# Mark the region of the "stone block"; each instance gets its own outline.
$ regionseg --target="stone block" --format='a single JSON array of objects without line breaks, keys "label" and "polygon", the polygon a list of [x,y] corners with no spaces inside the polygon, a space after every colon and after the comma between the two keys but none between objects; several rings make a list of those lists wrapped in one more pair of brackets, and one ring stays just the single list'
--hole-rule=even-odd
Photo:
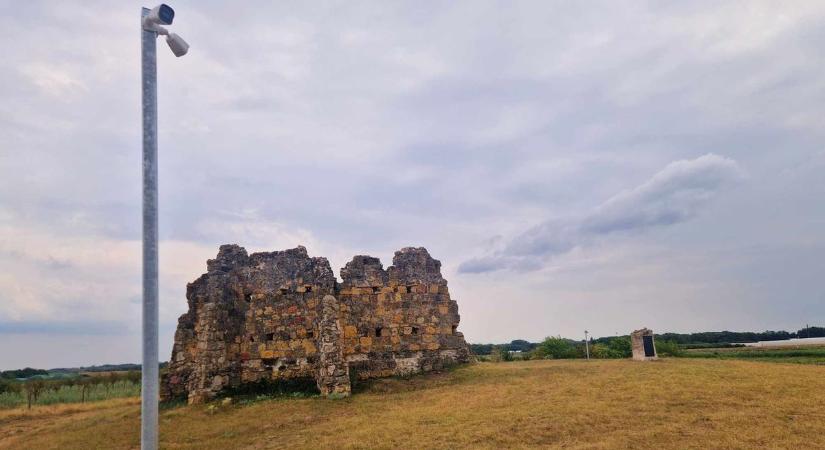
[{"label": "stone block", "polygon": [[633,331],[631,334],[631,339],[633,360],[644,361],[656,360],[657,356],[655,347],[654,336],[652,330],[643,327],[642,329]]}]

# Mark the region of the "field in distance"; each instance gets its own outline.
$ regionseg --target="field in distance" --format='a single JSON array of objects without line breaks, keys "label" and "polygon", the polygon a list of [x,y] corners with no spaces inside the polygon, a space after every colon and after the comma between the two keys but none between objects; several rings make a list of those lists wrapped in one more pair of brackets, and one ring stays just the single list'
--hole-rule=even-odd
[{"label": "field in distance", "polygon": [[825,365],[825,345],[806,345],[794,346],[784,345],[773,347],[740,347],[692,349],[685,351],[683,356],[687,357],[700,358],[743,359],[756,361],[789,363]]},{"label": "field in distance", "polygon": [[[646,363],[623,360],[547,360],[473,364],[447,373],[375,381],[364,391],[348,399],[333,401],[317,398],[281,398],[245,404],[181,406],[161,412],[161,447],[166,448],[218,449],[235,448],[490,448],[513,447],[617,448],[825,448],[825,367],[815,365],[781,364],[736,360],[672,358]],[[94,403],[38,406],[29,411],[22,409],[0,410],[0,448],[139,448],[139,399],[127,398]]]}]

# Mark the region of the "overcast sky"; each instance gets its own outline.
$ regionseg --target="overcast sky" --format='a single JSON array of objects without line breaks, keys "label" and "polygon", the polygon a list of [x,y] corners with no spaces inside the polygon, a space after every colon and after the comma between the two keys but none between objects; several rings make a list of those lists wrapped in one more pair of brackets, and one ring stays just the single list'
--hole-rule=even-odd
[{"label": "overcast sky", "polygon": [[[328,256],[336,273],[355,253],[377,255],[387,267],[395,249],[423,245],[441,262],[462,317],[460,328],[470,342],[500,342],[557,335],[580,337],[586,328],[597,336],[621,334],[646,326],[658,331],[798,329],[807,323],[825,325],[825,147],[825,5],[820,2],[479,2],[234,2],[177,1],[174,30],[191,44],[190,54],[178,59],[159,41],[161,289],[161,359],[168,359],[177,317],[186,310],[185,285],[199,276],[221,243],[238,243],[252,252],[306,246],[312,256]],[[139,2],[0,2],[0,369],[139,362],[141,181]]]}]

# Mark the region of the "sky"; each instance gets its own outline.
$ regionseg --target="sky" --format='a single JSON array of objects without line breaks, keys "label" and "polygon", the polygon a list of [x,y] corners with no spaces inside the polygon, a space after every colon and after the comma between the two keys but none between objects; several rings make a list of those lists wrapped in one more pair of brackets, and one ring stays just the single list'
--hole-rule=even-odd
[{"label": "sky", "polygon": [[[472,343],[563,337],[611,336],[647,326],[658,332],[786,329],[825,324],[825,176],[825,57],[825,3],[813,1],[577,2],[225,2],[176,0],[173,30],[191,44],[189,55],[176,59],[162,40],[158,41],[160,193],[160,355],[168,360],[177,317],[186,311],[185,285],[202,274],[221,243],[238,243],[251,252],[306,246],[311,256],[327,256],[336,274],[354,254],[371,254],[389,267],[394,251],[406,246],[425,246],[440,262],[461,314],[460,332]],[[140,361],[141,230],[140,5],[132,2],[0,2],[0,360],[0,369],[136,362]]]}]

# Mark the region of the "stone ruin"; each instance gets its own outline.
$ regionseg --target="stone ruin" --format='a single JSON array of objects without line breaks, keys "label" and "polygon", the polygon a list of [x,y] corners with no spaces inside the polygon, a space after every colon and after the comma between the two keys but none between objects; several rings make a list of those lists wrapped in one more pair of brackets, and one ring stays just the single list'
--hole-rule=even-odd
[{"label": "stone ruin", "polygon": [[655,347],[654,336],[653,331],[647,328],[641,328],[643,329],[633,331],[631,334],[632,354],[633,360],[645,361],[658,359]]},{"label": "stone ruin", "polygon": [[405,248],[395,253],[392,266],[385,270],[378,258],[357,255],[341,269],[342,282],[338,283],[326,257],[309,257],[304,247],[281,251],[247,254],[245,249],[237,245],[222,245],[216,258],[207,262],[207,273],[187,285],[188,312],[180,317],[170,362],[161,382],[161,399],[186,398],[189,403],[200,403],[216,397],[221,391],[255,383],[313,379],[322,395],[336,397],[349,395],[354,380],[438,370],[452,364],[469,362],[471,355],[462,334],[457,329],[460,318],[456,301],[452,300],[440,271],[441,263],[431,257],[425,248]]}]

